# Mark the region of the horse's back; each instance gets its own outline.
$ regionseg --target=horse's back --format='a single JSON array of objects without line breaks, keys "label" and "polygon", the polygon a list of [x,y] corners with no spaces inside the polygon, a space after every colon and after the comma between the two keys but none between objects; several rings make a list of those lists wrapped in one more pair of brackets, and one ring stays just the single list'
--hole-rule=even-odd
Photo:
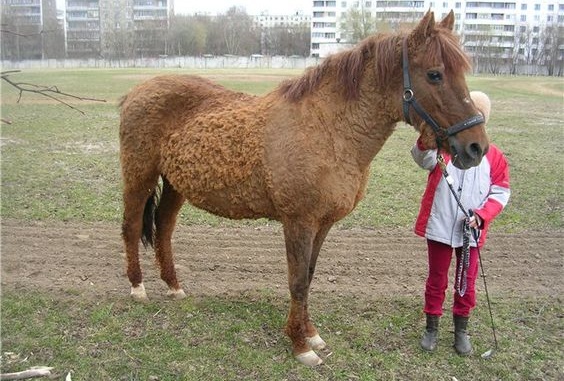
[{"label": "horse's back", "polygon": [[120,102],[121,110],[121,129],[122,133],[130,129],[140,129],[147,126],[153,130],[159,128],[174,127],[184,120],[205,109],[211,109],[222,104],[224,99],[243,98],[244,94],[232,91],[201,77],[190,75],[165,75],[152,78],[134,87]]}]

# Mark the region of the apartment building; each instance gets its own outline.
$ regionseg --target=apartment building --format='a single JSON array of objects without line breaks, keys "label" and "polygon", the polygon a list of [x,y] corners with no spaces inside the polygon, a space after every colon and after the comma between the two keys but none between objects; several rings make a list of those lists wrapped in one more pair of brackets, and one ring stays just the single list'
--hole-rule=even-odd
[{"label": "apartment building", "polygon": [[3,31],[2,36],[2,59],[12,59],[17,60],[50,58],[56,56],[60,51],[57,46],[55,38],[60,37],[57,33],[58,29],[62,31],[58,24],[56,4],[55,0],[2,0],[2,27]]},{"label": "apartment building", "polygon": [[116,59],[130,57],[158,56],[166,53],[166,35],[170,18],[173,12],[173,0],[66,0],[66,37],[65,37],[67,56],[71,58],[94,57]]},{"label": "apartment building", "polygon": [[305,13],[301,11],[296,11],[295,13],[287,15],[288,14],[274,14],[272,15],[267,12],[263,12],[259,15],[252,16],[254,25],[256,25],[261,28],[268,28],[289,27],[305,25],[305,24],[309,25],[311,22],[311,15]]},{"label": "apartment building", "polygon": [[65,41],[67,57],[71,58],[94,57],[101,57],[102,53],[101,36],[100,5],[98,0],[66,0],[65,25]]},{"label": "apartment building", "polygon": [[451,10],[455,11],[457,32],[461,37],[466,51],[473,57],[496,55],[500,59],[507,59],[519,57],[520,61],[525,61],[541,48],[542,41],[547,41],[546,33],[554,33],[553,44],[558,44],[558,53],[556,59],[562,60],[564,56],[564,0],[480,0],[476,1],[454,0],[433,1],[424,0],[313,0],[313,7],[311,37],[311,56],[324,57],[347,46],[349,33],[343,23],[349,9],[356,9],[377,20],[374,24],[394,29],[401,23],[417,22],[428,9],[433,10],[437,18],[442,18]]}]

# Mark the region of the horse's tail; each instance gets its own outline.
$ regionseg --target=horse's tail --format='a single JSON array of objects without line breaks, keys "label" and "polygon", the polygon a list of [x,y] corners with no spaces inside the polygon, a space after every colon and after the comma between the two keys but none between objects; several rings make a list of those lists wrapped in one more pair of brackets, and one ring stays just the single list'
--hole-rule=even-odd
[{"label": "horse's tail", "polygon": [[142,235],[141,240],[146,249],[149,246],[154,247],[154,240],[156,232],[155,215],[158,208],[162,192],[162,187],[161,182],[154,188],[145,205],[143,216]]}]

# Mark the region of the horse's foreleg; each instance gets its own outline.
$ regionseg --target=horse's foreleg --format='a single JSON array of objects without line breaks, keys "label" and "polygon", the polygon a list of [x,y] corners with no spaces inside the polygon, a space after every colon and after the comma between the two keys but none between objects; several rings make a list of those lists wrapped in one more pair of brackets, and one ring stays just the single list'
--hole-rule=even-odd
[{"label": "horse's foreleg", "polygon": [[[314,275],[317,261],[321,248],[325,239],[333,224],[331,223],[322,226],[317,233],[313,242],[312,251],[309,267],[309,281],[308,288],[310,288]],[[307,304],[306,305],[305,323],[306,334],[306,338],[312,349],[317,350],[324,349],[326,345],[325,341],[320,336],[317,330],[310,319]]]},{"label": "horse's foreleg", "polygon": [[161,278],[169,286],[168,296],[174,299],[181,299],[186,296],[177,279],[173,258],[171,241],[178,213],[184,202],[184,197],[173,188],[171,184],[167,180],[163,178],[163,189],[159,205],[157,209],[155,223],[156,223],[155,246],[155,253],[157,262],[160,268]]},{"label": "horse's foreleg", "polygon": [[321,364],[322,361],[312,349],[307,338],[307,328],[305,322],[309,320],[307,309],[307,304],[310,280],[309,277],[309,272],[313,244],[315,233],[311,228],[300,224],[292,223],[284,223],[284,230],[287,254],[288,270],[288,278],[291,297],[291,301],[288,319],[286,327],[286,332],[292,342],[294,355],[298,361],[306,365],[313,366]]}]

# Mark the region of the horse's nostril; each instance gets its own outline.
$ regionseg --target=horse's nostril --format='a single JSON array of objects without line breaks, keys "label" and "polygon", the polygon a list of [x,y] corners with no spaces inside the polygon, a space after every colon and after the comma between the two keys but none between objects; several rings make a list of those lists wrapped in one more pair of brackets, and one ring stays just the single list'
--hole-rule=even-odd
[{"label": "horse's nostril", "polygon": [[483,154],[483,151],[481,146],[477,143],[473,143],[469,145],[468,145],[466,150],[468,155],[473,159],[481,158]]}]

